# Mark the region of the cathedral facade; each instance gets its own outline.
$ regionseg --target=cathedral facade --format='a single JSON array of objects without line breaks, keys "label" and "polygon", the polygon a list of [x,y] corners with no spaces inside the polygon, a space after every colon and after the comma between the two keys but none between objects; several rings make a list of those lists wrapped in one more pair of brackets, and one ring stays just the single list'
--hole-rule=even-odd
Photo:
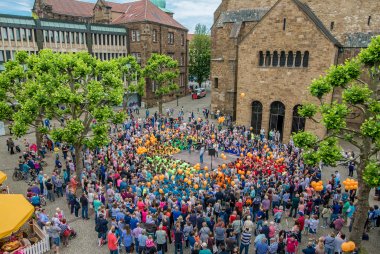
[{"label": "cathedral facade", "polygon": [[[214,14],[214,24],[212,28],[212,60],[211,64],[212,98],[211,108],[232,116],[237,123],[252,127],[253,132],[258,133],[264,128],[268,134],[269,130],[278,130],[281,134],[283,141],[288,141],[292,133],[304,129],[313,131],[321,137],[326,132],[322,126],[311,121],[307,121],[298,115],[297,108],[306,102],[318,102],[309,94],[308,87],[313,79],[323,75],[331,65],[342,63],[346,59],[357,55],[361,48],[366,48],[372,37],[380,34],[380,1],[374,0],[349,0],[343,1],[335,0],[327,2],[323,0],[223,0]],[[338,93],[333,93],[325,99],[329,102],[340,99]]]}]

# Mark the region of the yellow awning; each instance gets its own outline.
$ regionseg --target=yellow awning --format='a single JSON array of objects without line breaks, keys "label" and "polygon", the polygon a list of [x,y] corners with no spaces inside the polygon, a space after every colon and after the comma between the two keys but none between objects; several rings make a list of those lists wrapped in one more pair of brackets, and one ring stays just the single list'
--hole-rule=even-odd
[{"label": "yellow awning", "polygon": [[0,184],[2,184],[6,179],[7,181],[7,175],[2,171],[0,171]]},{"label": "yellow awning", "polygon": [[15,232],[22,226],[27,222],[34,212],[34,208],[22,194],[0,194],[0,239],[8,236]]}]

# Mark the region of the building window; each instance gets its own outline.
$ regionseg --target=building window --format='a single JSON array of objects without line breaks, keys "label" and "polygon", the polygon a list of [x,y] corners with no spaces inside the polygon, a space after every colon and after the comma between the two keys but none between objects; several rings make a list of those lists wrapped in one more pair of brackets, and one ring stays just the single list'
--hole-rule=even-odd
[{"label": "building window", "polygon": [[55,39],[56,42],[59,43],[60,43],[60,39],[59,32],[58,31],[54,31]]},{"label": "building window", "polygon": [[54,36],[54,32],[53,31],[49,31],[50,42],[55,42]]},{"label": "building window", "polygon": [[175,60],[175,56],[174,53],[170,52],[169,52],[166,54],[170,57],[174,60]]},{"label": "building window", "polygon": [[371,22],[371,16],[369,16],[367,21],[367,25],[370,26]]},{"label": "building window", "polygon": [[74,41],[75,37],[75,33],[74,32],[70,32],[70,41],[73,45],[75,43],[75,39]]},{"label": "building window", "polygon": [[21,39],[24,41],[26,41],[26,34],[25,29],[21,28],[20,29]]},{"label": "building window", "polygon": [[293,113],[292,126],[291,133],[295,133],[301,131],[302,131],[305,129],[305,125],[306,119],[303,117],[299,115],[298,110],[301,105],[296,105],[293,109]]},{"label": "building window", "polygon": [[49,42],[49,38],[48,33],[46,30],[43,31],[45,42]]},{"label": "building window", "polygon": [[336,23],[332,22],[330,24],[330,30],[332,31],[334,28],[334,24]]},{"label": "building window", "polygon": [[264,64],[264,56],[263,51],[259,51],[259,66],[263,66]]},{"label": "building window", "polygon": [[185,65],[185,54],[183,53],[181,53],[180,61],[180,65],[183,66]]},{"label": "building window", "polygon": [[140,40],[140,31],[138,30],[133,30],[131,31],[132,35],[132,42],[139,42]]},{"label": "building window", "polygon": [[308,67],[309,56],[309,52],[307,51],[305,51],[304,53],[303,60],[303,64],[302,62],[303,67]]},{"label": "building window", "polygon": [[34,40],[32,38],[32,30],[30,29],[26,29],[26,33],[29,40],[30,41]]},{"label": "building window", "polygon": [[2,37],[4,40],[8,40],[8,33],[7,28],[2,27],[4,28],[0,29],[2,30]]},{"label": "building window", "polygon": [[265,60],[265,66],[269,67],[270,65],[271,67],[271,55],[270,51],[266,51]]},{"label": "building window", "polygon": [[3,64],[5,62],[4,57],[3,51],[1,49],[0,54],[0,64]]},{"label": "building window", "polygon": [[280,140],[282,140],[283,129],[285,116],[285,106],[282,102],[276,101],[272,103],[270,107],[270,117],[269,130],[273,130],[281,132],[280,133]]},{"label": "building window", "polygon": [[169,44],[173,45],[174,43],[174,33],[173,32],[169,32],[168,35],[168,44]]},{"label": "building window", "polygon": [[293,55],[293,51],[289,51],[288,54],[287,63],[287,67],[293,67],[294,56]]},{"label": "building window", "polygon": [[157,31],[155,28],[152,33],[152,38],[153,42],[157,42]]},{"label": "building window", "polygon": [[286,55],[285,51],[281,51],[280,58],[280,66],[283,67],[286,65]]},{"label": "building window", "polygon": [[5,53],[6,57],[6,61],[8,61],[12,60],[11,57],[11,51],[10,50],[6,50]]},{"label": "building window", "polygon": [[298,51],[296,52],[295,61],[295,67],[300,67],[301,65],[302,60],[302,56],[300,51]]},{"label": "building window", "polygon": [[278,59],[279,61],[278,53],[279,52],[275,51],[273,53],[272,65],[273,67],[277,67],[278,65]]},{"label": "building window", "polygon": [[185,35],[183,34],[181,34],[181,45],[184,46],[185,44]]},{"label": "building window", "polygon": [[62,43],[66,43],[65,40],[64,32],[61,31],[59,32],[60,36],[59,34]]},{"label": "building window", "polygon": [[183,73],[181,73],[179,77],[179,85],[180,87],[184,87],[185,85],[185,74]]},{"label": "building window", "polygon": [[19,28],[15,28],[16,38],[17,41],[21,41],[21,36],[20,29]]},{"label": "building window", "polygon": [[141,53],[137,52],[135,52],[131,53],[131,54],[136,60],[140,65],[141,63]]},{"label": "building window", "polygon": [[252,132],[255,134],[259,134],[261,129],[262,121],[262,115],[263,107],[261,102],[257,101],[253,101],[251,107],[252,105],[252,109],[251,122]]},{"label": "building window", "polygon": [[214,85],[214,88],[218,88],[218,78],[214,78],[214,83],[213,81]]},{"label": "building window", "polygon": [[13,28],[9,28],[9,37],[11,41],[14,41],[14,32]]},{"label": "building window", "polygon": [[283,21],[283,31],[287,30],[286,29],[286,18],[284,18]]}]

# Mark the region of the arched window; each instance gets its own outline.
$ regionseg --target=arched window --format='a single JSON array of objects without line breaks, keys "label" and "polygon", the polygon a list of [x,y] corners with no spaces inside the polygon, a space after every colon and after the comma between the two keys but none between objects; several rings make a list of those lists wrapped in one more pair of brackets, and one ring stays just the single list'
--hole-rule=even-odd
[{"label": "arched window", "polygon": [[295,61],[295,67],[300,67],[301,65],[302,60],[302,56],[300,51],[298,51],[296,52]]},{"label": "arched window", "polygon": [[271,66],[271,55],[270,51],[266,51],[265,60],[265,66]]},{"label": "arched window", "polygon": [[293,51],[289,51],[288,54],[287,63],[287,67],[293,67],[294,56],[293,55]]},{"label": "arched window", "polygon": [[262,119],[262,115],[263,107],[260,101],[253,101],[252,104],[252,113],[251,122],[252,132],[255,134],[259,134],[261,129]]},{"label": "arched window", "polygon": [[286,55],[285,51],[281,51],[280,58],[280,66],[282,67],[286,65]]},{"label": "arched window", "polygon": [[259,66],[263,66],[264,64],[264,58],[263,51],[260,51],[259,54]]},{"label": "arched window", "polygon": [[270,107],[270,118],[268,134],[270,130],[275,130],[280,132],[280,140],[282,140],[283,129],[285,116],[285,106],[282,102],[276,101],[272,103]]},{"label": "arched window", "polygon": [[279,52],[275,51],[273,53],[272,65],[273,67],[277,67],[278,65],[278,59],[279,61],[278,57],[279,59],[278,53]]},{"label": "arched window", "polygon": [[305,129],[305,125],[306,119],[303,117],[299,115],[298,110],[301,105],[296,105],[293,109],[292,127],[291,132],[292,133],[293,133],[297,132],[302,131]]},{"label": "arched window", "polygon": [[303,61],[303,65],[302,63],[303,67],[308,67],[309,56],[309,52],[307,51],[304,52]]}]

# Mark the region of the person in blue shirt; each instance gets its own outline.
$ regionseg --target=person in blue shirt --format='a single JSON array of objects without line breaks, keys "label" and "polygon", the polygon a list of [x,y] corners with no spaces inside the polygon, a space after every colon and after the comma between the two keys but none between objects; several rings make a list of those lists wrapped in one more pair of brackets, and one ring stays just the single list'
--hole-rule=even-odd
[{"label": "person in blue shirt", "polygon": [[[264,236],[264,238],[257,242],[255,248],[256,246],[256,254],[267,254],[269,249],[268,242],[267,244],[267,240]],[[242,251],[239,252],[242,253]]]},{"label": "person in blue shirt", "polygon": [[37,195],[33,195],[30,200],[31,203],[34,207],[39,206],[40,206],[40,197]]},{"label": "person in blue shirt", "polygon": [[177,206],[173,212],[173,217],[175,223],[180,215],[181,217],[181,212]]}]

